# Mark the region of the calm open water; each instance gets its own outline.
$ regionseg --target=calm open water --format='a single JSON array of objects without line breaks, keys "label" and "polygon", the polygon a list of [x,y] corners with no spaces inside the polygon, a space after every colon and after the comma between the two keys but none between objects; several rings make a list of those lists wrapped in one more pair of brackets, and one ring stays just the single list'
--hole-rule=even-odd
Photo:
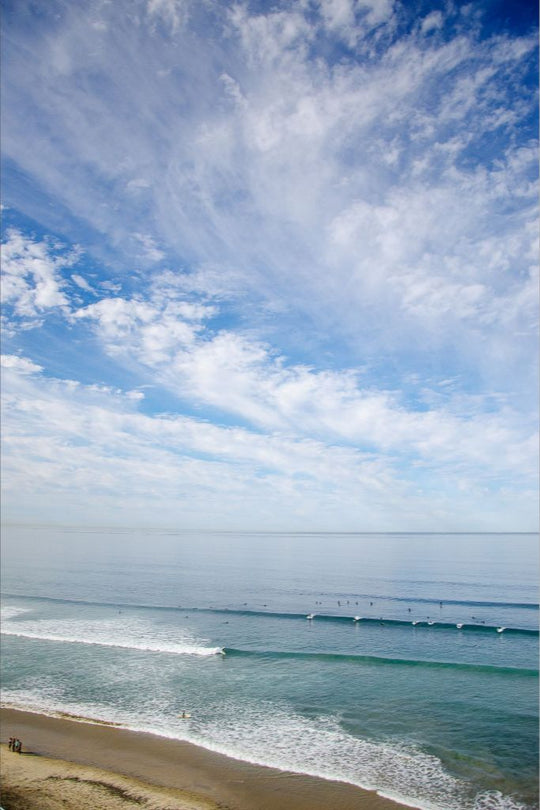
[{"label": "calm open water", "polygon": [[3,532],[2,667],[3,701],[12,706],[51,713],[66,712],[189,741],[241,759],[357,784],[416,807],[446,810],[538,808],[538,555],[536,535],[182,534],[162,531],[5,528]]}]

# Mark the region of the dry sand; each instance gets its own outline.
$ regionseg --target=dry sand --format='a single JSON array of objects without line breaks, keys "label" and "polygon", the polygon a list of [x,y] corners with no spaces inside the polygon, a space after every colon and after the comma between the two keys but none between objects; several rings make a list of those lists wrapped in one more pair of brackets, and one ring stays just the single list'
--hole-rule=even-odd
[{"label": "dry sand", "polygon": [[157,787],[129,778],[103,770],[29,754],[10,754],[5,745],[2,745],[2,807],[6,810],[96,810],[103,808],[110,810],[182,810],[216,810],[218,805],[189,795],[185,792]]},{"label": "dry sand", "polygon": [[[1,737],[2,805],[5,810],[170,810],[397,810],[402,807],[371,792],[349,785],[281,771],[234,760],[191,744],[109,726],[6,709],[1,710]],[[24,748],[21,755],[8,751],[7,740],[11,735],[21,739]]]}]

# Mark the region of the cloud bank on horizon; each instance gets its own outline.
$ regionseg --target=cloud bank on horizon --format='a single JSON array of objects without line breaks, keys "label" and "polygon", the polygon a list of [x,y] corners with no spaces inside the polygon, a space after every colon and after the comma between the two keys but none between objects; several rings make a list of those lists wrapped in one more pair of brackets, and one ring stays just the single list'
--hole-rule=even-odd
[{"label": "cloud bank on horizon", "polygon": [[537,9],[527,3],[399,2],[395,0],[298,0],[274,4],[180,0],[7,1],[3,29],[3,508],[5,520],[214,529],[377,531],[535,530],[537,517]]}]

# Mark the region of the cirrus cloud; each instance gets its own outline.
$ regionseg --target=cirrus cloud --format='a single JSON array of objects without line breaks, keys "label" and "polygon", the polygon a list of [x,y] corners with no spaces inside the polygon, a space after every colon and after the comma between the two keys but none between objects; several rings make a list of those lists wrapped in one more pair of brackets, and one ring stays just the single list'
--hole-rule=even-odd
[{"label": "cirrus cloud", "polygon": [[537,254],[536,19],[509,13],[503,20],[485,4],[412,7],[398,0],[296,0],[271,6],[199,4],[186,0],[50,1],[37,16],[30,0],[19,0],[5,16],[3,139],[6,236],[2,255],[5,344],[6,445],[13,484],[6,482],[14,513],[26,510],[33,488],[41,493],[40,507],[85,511],[74,482],[110,515],[122,513],[121,501],[175,522],[177,499],[193,504],[190,521],[206,520],[209,499],[224,520],[254,527],[259,516],[278,514],[281,497],[283,526],[308,520],[336,526],[459,528],[469,526],[531,528],[536,459]]}]

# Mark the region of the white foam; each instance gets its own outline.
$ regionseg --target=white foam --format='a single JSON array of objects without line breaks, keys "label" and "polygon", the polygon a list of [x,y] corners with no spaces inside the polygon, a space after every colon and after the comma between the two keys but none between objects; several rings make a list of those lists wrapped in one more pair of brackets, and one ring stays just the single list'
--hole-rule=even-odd
[{"label": "white foam", "polygon": [[29,608],[24,608],[12,605],[2,605],[0,609],[0,620],[3,622],[21,615],[30,612]]},{"label": "white foam", "polygon": [[477,795],[474,806],[474,810],[529,810],[527,806],[517,801],[510,796],[505,796],[499,791],[488,791]]},{"label": "white foam", "polygon": [[34,691],[30,689],[17,691],[6,689],[2,690],[2,707],[53,717],[68,718],[79,722],[107,724],[131,727],[128,725],[110,718],[110,707],[103,705],[65,702],[54,695],[55,689],[47,690],[46,685],[42,684],[45,688],[43,692],[41,689]]},{"label": "white foam", "polygon": [[[392,791],[396,801],[425,810],[464,810],[464,785],[446,773],[438,759],[423,753],[414,747],[391,742],[383,743],[358,739],[344,731],[336,718],[322,717],[311,719],[270,706],[244,706],[228,707],[226,715],[234,718],[234,723],[220,721],[207,723],[199,730],[195,729],[192,741],[223,754],[255,764],[266,765],[286,771],[298,772],[334,781],[346,782],[374,791],[387,789]],[[431,794],[435,794],[431,800],[425,800]]]},{"label": "white foam", "polygon": [[[157,626],[148,621],[132,618],[123,618],[91,620],[70,619],[52,620],[7,621],[2,623],[2,634],[30,639],[111,647],[149,652],[183,655],[212,656],[223,652],[220,647],[206,646],[206,639],[197,639],[183,627],[173,632],[171,628]],[[13,614],[12,618],[20,614]]]},{"label": "white foam", "polygon": [[154,706],[154,711],[132,711],[94,703],[90,705],[62,701],[53,684],[42,682],[35,690],[19,691],[4,690],[4,703],[19,709],[64,717],[68,714],[73,720],[111,724],[171,739],[183,740],[245,762],[352,784],[373,791],[402,805],[421,810],[531,810],[497,791],[489,791],[472,798],[466,784],[446,773],[438,759],[422,752],[415,747],[392,742],[373,742],[356,738],[344,731],[336,718],[321,717],[309,719],[273,705],[227,702],[204,707],[210,710],[205,720],[202,707],[194,707],[189,723],[178,719],[168,706]]}]

